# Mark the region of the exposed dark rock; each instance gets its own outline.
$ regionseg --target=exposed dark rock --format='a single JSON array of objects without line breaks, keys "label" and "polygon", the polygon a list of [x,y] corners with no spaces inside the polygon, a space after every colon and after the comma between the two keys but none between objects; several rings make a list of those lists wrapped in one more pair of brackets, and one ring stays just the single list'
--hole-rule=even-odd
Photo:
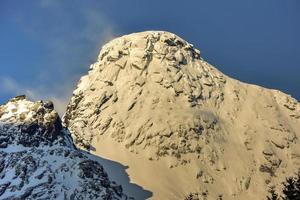
[{"label": "exposed dark rock", "polygon": [[53,110],[54,109],[54,105],[52,101],[45,101],[43,104],[43,105],[45,108]]}]

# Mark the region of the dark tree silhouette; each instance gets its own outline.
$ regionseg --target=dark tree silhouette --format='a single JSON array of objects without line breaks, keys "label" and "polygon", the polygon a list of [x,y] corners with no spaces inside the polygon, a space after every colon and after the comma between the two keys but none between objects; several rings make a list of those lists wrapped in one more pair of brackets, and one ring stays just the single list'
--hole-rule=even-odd
[{"label": "dark tree silhouette", "polygon": [[290,177],[285,180],[287,181],[283,183],[284,188],[283,189],[283,200],[300,200],[300,170],[298,170],[298,172],[296,176],[294,177]]},{"label": "dark tree silhouette", "polygon": [[275,187],[271,187],[269,191],[269,196],[267,196],[267,200],[300,200],[300,169],[299,169],[297,174],[293,177],[290,177],[286,178],[286,181],[282,183],[283,187],[282,192],[282,196],[279,197],[275,190]]}]

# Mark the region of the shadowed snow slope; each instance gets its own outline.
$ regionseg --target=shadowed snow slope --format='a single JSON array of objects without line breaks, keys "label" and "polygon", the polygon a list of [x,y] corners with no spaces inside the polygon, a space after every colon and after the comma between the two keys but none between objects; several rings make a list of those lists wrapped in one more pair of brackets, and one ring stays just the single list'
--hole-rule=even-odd
[{"label": "shadowed snow slope", "polygon": [[300,127],[300,105],[296,100],[281,92],[243,83],[226,76],[202,59],[199,51],[190,44],[172,33],[157,31],[150,31],[127,35],[115,39],[103,46],[97,61],[92,65],[87,75],[81,78],[66,111],[63,124],[70,129],[76,145],[92,151],[97,155],[128,165],[127,171],[132,181],[153,192],[153,199],[182,199],[190,193],[210,199],[264,199],[269,186],[280,183],[286,176],[296,171],[300,163],[299,133]]}]

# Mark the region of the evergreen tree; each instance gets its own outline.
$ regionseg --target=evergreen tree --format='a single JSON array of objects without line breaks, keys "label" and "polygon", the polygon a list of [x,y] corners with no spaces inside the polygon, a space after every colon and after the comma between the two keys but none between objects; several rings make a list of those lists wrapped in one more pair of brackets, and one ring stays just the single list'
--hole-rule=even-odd
[{"label": "evergreen tree", "polygon": [[290,177],[286,178],[286,181],[282,183],[283,185],[282,193],[283,195],[279,197],[275,190],[275,187],[271,187],[269,191],[269,196],[267,196],[267,200],[300,200],[300,169],[299,169],[297,174],[293,177]]},{"label": "evergreen tree", "polygon": [[284,188],[283,189],[283,200],[300,200],[300,169],[295,177],[290,177],[285,180],[287,181],[283,183]]}]

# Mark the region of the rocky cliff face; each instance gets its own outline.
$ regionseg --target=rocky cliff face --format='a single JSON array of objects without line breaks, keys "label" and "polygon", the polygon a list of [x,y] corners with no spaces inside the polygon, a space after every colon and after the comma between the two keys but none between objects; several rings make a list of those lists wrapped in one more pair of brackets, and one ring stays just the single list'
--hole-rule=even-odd
[{"label": "rocky cliff face", "polygon": [[100,164],[88,158],[87,154],[76,149],[68,131],[62,127],[60,119],[51,102],[42,102],[44,101],[32,102],[28,101],[25,96],[19,96],[12,99],[5,104],[0,106],[0,199],[5,199],[9,200],[14,199],[126,199],[120,186],[110,181],[107,174]]},{"label": "rocky cliff face", "polygon": [[[298,138],[300,137],[300,105],[296,100],[281,92],[243,83],[226,76],[202,59],[199,51],[190,44],[172,33],[156,31],[150,31],[127,35],[113,40],[103,46],[97,61],[92,65],[87,75],[82,77],[69,104],[63,122],[71,131],[76,144],[84,148],[95,150],[95,154],[108,156],[112,159],[125,163],[129,166],[129,174],[135,182],[152,191],[154,199],[180,199],[189,193],[202,194],[209,199],[264,199],[268,186],[280,183],[287,175],[293,173],[300,165],[300,151]],[[140,171],[155,175],[145,177]],[[110,152],[105,150],[111,148]]]},{"label": "rocky cliff face", "polygon": [[[201,135],[206,135],[205,140],[211,140],[215,137],[221,137],[220,132],[221,128],[216,115],[208,109],[204,109],[207,105],[219,107],[224,98],[223,88],[226,81],[223,75],[200,58],[200,52],[193,48],[190,44],[173,34],[161,32],[144,33],[125,36],[117,39],[104,46],[96,63],[92,65],[89,75],[83,77],[80,82],[69,105],[64,119],[66,125],[73,131],[76,143],[87,147],[94,136],[107,134],[119,142],[123,142],[125,146],[135,151],[142,149],[150,149],[147,147],[154,147],[153,157],[168,155],[179,157],[183,154],[190,153],[200,153],[200,146],[206,142]],[[84,135],[81,134],[83,129],[88,129]]]}]

